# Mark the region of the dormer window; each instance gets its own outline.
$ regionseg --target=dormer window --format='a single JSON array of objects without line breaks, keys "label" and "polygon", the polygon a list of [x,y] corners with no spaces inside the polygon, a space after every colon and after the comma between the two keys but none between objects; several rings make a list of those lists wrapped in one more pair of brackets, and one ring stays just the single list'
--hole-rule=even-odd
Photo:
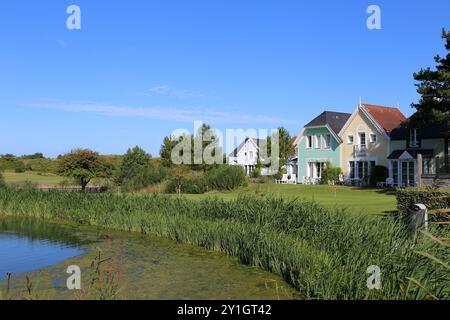
[{"label": "dormer window", "polygon": [[377,135],[375,133],[371,133],[370,136],[370,143],[376,143],[377,141]]}]

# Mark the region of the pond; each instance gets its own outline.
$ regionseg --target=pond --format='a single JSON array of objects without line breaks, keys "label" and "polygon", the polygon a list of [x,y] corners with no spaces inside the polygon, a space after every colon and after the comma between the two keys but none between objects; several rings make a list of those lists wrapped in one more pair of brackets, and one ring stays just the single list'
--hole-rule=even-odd
[{"label": "pond", "polygon": [[0,280],[5,279],[8,272],[15,274],[20,273],[28,272],[46,267],[49,267],[72,257],[83,254],[86,251],[78,245],[82,244],[70,241],[68,236],[65,240],[59,240],[51,236],[53,232],[45,232],[45,225],[41,224],[34,224],[25,221],[11,220],[0,220]]},{"label": "pond", "polygon": [[[119,232],[91,227],[51,223],[40,220],[32,219],[0,218],[0,299],[7,286],[13,298],[20,298],[27,294],[27,275],[33,289],[33,298],[44,299],[85,299],[98,298],[99,287],[103,290],[113,288],[117,294],[114,298],[127,299],[225,299],[299,299],[299,293],[279,277],[256,267],[242,265],[234,258],[191,245],[179,244],[170,240],[133,233]],[[66,269],[73,264],[81,268],[82,290],[68,290],[66,283],[69,276]],[[95,292],[90,285],[93,279],[102,279]],[[6,272],[14,273],[9,282],[5,278]],[[98,264],[101,259],[103,264]]]}]

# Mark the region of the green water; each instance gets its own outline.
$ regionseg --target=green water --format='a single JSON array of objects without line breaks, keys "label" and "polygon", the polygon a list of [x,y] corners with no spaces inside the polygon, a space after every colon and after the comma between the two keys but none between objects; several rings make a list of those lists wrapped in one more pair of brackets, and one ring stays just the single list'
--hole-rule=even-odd
[{"label": "green water", "polygon": [[[115,287],[119,299],[281,299],[295,299],[299,297],[297,292],[279,277],[256,267],[242,265],[236,259],[214,252],[190,245],[178,244],[171,240],[132,233],[116,232],[98,228],[56,224],[30,219],[15,219],[8,218],[0,220],[0,234],[7,232],[21,238],[27,237],[31,245],[28,249],[35,254],[22,253],[30,271],[14,274],[10,281],[10,295],[17,299],[27,295],[26,284],[26,274],[31,279],[33,299],[86,299],[96,297],[88,288],[93,276],[91,264],[100,251],[101,259],[110,259],[102,265],[104,279],[109,272],[116,274]],[[65,249],[76,250],[68,253],[71,257],[48,267],[42,267],[42,258],[33,265],[34,258],[42,243]],[[82,290],[69,291],[66,286],[66,281],[69,276],[66,272],[69,265],[79,265],[82,271]],[[5,293],[7,281],[0,282],[0,292]],[[1,259],[9,259],[7,255]],[[13,266],[15,261],[10,261]]]}]

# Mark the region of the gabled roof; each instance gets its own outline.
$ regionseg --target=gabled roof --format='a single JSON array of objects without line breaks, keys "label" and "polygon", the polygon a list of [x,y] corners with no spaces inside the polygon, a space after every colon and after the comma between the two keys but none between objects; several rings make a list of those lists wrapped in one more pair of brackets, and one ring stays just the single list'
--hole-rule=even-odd
[{"label": "gabled roof", "polygon": [[262,144],[266,143],[266,139],[259,139],[247,137],[244,140],[237,148],[235,148],[233,152],[229,154],[229,157],[237,157],[237,155],[239,152],[249,140],[253,141],[256,145],[258,149]]},{"label": "gabled roof", "polygon": [[328,126],[332,130],[335,135],[339,135],[338,134],[349,118],[350,118],[351,114],[347,113],[336,112],[328,111],[324,111],[324,112],[307,124],[306,123],[305,128],[317,127],[322,126]]},{"label": "gabled roof", "polygon": [[361,106],[368,111],[373,118],[381,127],[387,133],[389,133],[403,123],[407,119],[399,109],[397,108],[388,107],[368,104],[362,104]]},{"label": "gabled roof", "polygon": [[359,104],[347,122],[343,127],[339,133],[339,136],[342,136],[355,117],[361,112],[372,124],[380,134],[384,135],[387,138],[389,138],[390,132],[397,128],[406,121],[406,118],[401,112],[398,108],[387,107],[375,105],[367,104]]}]

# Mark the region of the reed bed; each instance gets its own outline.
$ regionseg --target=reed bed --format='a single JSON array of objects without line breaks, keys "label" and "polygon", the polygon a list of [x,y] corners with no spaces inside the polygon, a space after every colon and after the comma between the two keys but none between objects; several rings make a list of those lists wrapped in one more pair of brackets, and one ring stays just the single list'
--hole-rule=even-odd
[{"label": "reed bed", "polygon": [[[313,202],[244,196],[232,201],[225,201],[214,198],[196,201],[159,194],[120,194],[112,193],[96,194],[53,192],[45,192],[34,190],[0,189],[0,215],[13,215],[65,221],[126,231],[138,232],[170,238],[176,241],[196,245],[237,257],[242,263],[258,266],[279,275],[300,291],[306,299],[446,299],[450,298],[449,271],[442,265],[416,252],[430,252],[441,261],[449,261],[448,249],[438,245],[419,233],[412,239],[408,238],[402,221],[387,217],[359,216],[339,210],[326,209]],[[367,285],[367,268],[372,265],[380,266],[382,286],[381,290],[368,290]],[[435,235],[449,237],[448,227],[442,227],[432,230]]]}]

